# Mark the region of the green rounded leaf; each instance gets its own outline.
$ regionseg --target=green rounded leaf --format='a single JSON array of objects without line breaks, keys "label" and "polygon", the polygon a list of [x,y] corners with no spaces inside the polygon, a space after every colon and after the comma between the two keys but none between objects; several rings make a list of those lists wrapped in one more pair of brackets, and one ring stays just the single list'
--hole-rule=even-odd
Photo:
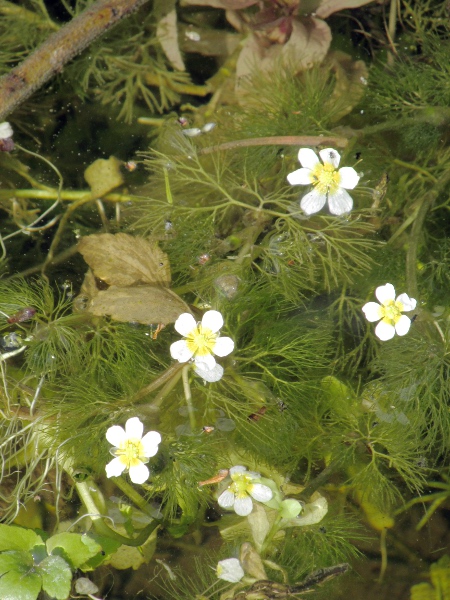
[{"label": "green rounded leaf", "polygon": [[102,548],[94,539],[85,534],[81,535],[79,534],[63,532],[55,535],[48,539],[46,543],[49,554],[63,557],[70,565],[74,569],[79,568],[90,559],[101,552]]},{"label": "green rounded leaf", "polygon": [[41,577],[34,566],[33,558],[29,552],[17,551],[8,551],[0,554],[0,598],[3,600],[36,600],[40,592],[42,585]]},{"label": "green rounded leaf", "polygon": [[283,500],[280,506],[280,516],[284,519],[289,519],[297,517],[300,513],[302,509],[300,502],[294,499],[289,498],[284,500]]},{"label": "green rounded leaf", "polygon": [[38,565],[38,570],[42,577],[42,586],[45,592],[52,598],[59,600],[66,600],[70,593],[72,574],[70,567],[64,559],[59,556],[49,556]]},{"label": "green rounded leaf", "polygon": [[4,551],[17,550],[29,551],[38,546],[43,546],[44,543],[41,537],[32,530],[16,526],[0,524],[0,552]]}]

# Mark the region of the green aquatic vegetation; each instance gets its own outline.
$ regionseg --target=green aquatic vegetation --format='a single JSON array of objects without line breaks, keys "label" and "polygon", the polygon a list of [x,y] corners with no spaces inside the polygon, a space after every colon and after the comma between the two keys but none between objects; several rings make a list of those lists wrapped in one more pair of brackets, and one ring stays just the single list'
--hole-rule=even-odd
[{"label": "green aquatic vegetation", "polygon": [[[405,52],[400,41],[393,71],[371,68],[367,95],[363,97],[367,70],[353,62],[357,83],[335,55],[296,77],[285,66],[269,77],[259,74],[238,86],[240,105],[215,93],[205,107],[179,106],[180,115],[166,114],[182,93],[195,95],[188,72],[171,70],[156,38],[156,12],[129,18],[64,71],[69,85],[55,85],[53,103],[62,103],[72,84],[85,99],[97,99],[94,128],[102,120],[116,152],[114,190],[98,187],[94,176],[85,190],[80,165],[95,158],[84,153],[71,167],[58,164],[60,189],[45,186],[49,169],[20,149],[2,161],[3,267],[0,285],[0,375],[1,519],[29,524],[26,511],[41,498],[48,539],[40,538],[50,558],[64,519],[77,540],[91,534],[104,551],[91,556],[90,569],[107,560],[116,567],[127,545],[144,561],[153,561],[161,548],[173,550],[173,557],[199,540],[201,561],[184,574],[166,565],[168,596],[242,600],[285,594],[298,595],[302,580],[319,567],[330,568],[358,555],[362,521],[382,536],[382,574],[394,516],[423,500],[428,510],[421,523],[447,500],[448,484],[434,481],[433,468],[445,474],[450,438],[448,406],[448,166],[445,68],[444,24],[431,23],[430,1],[414,13],[412,39],[422,46]],[[329,196],[320,211],[309,215],[302,208],[304,172],[293,189],[286,177],[298,168],[298,148],[331,149],[356,180],[352,210],[337,216],[329,213]],[[143,147],[141,130],[136,166],[128,155],[140,123],[115,129],[111,106],[128,122],[144,109],[165,114],[148,150]],[[157,310],[148,319],[123,307],[93,308],[93,298],[114,288],[139,295],[140,302]],[[367,309],[376,291],[387,285],[416,299],[395,338],[387,340],[400,318],[389,303]],[[66,597],[74,568],[68,552],[57,554],[66,562],[64,591],[47,590],[36,558],[21,557],[42,579],[36,582],[54,597]],[[19,19],[32,18],[41,32],[61,25],[42,10],[43,4],[32,2]],[[241,565],[243,577],[230,581],[215,575],[217,560],[230,558]],[[338,167],[322,159],[323,189],[343,187]],[[41,126],[43,156],[54,154],[46,115],[41,106],[33,116]],[[64,143],[75,156],[77,123],[88,123],[89,115],[78,121],[68,114]],[[29,232],[21,223],[56,202],[50,213]],[[171,320],[160,305],[173,303],[181,309]],[[14,271],[27,266],[40,276],[18,278]],[[158,444],[144,446],[145,432],[157,432]],[[86,268],[77,249],[92,268],[79,290]],[[140,295],[158,289],[163,301]],[[33,249],[34,260],[19,257],[27,247]],[[422,134],[407,120],[416,115]],[[77,2],[72,11],[77,14],[88,4]],[[403,17],[415,9],[405,2]],[[385,336],[376,327],[385,318]],[[10,40],[4,56],[13,57]],[[209,118],[215,127],[201,128]]]}]

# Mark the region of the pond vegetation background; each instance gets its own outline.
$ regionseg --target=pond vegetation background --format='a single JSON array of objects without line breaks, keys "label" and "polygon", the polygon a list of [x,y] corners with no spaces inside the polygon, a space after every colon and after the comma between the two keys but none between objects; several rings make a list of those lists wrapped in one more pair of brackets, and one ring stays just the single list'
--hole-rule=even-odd
[{"label": "pond vegetation background", "polygon": [[366,597],[432,600],[450,595],[449,511],[450,223],[450,80],[449,3],[436,0],[182,0],[21,0],[0,2],[0,247],[0,452],[0,597],[15,600],[47,598],[266,600],[281,598]]}]

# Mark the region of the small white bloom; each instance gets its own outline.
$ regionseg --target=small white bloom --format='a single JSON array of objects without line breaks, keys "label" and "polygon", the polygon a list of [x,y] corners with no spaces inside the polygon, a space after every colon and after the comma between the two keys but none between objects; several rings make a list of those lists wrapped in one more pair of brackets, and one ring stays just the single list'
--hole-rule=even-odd
[{"label": "small white bloom", "polygon": [[236,558],[229,558],[218,562],[216,570],[216,574],[218,578],[231,583],[236,583],[240,581],[244,576],[244,571],[238,559]]},{"label": "small white bloom", "polygon": [[321,210],[327,201],[331,213],[335,215],[341,215],[350,211],[354,202],[345,189],[353,189],[357,184],[360,178],[356,171],[351,167],[343,167],[337,171],[341,157],[338,152],[330,147],[319,152],[323,165],[313,150],[306,148],[301,148],[298,154],[298,160],[303,167],[287,175],[288,182],[292,185],[313,185],[313,190],[302,197],[300,205],[303,211],[308,215],[313,214]]},{"label": "small white bloom", "polygon": [[204,314],[201,323],[197,323],[192,315],[188,313],[184,313],[179,316],[174,325],[176,331],[187,339],[174,342],[170,347],[170,352],[172,357],[182,363],[193,359],[197,368],[203,370],[212,370],[216,365],[214,354],[221,357],[228,355],[234,350],[234,343],[232,339],[228,337],[219,337],[219,331],[223,325],[223,318],[220,312],[211,309]]},{"label": "small white bloom", "polygon": [[401,336],[405,335],[409,330],[411,323],[410,318],[400,313],[414,310],[416,306],[416,300],[404,293],[395,298],[395,289],[392,284],[388,283],[375,289],[375,294],[380,303],[373,302],[369,302],[364,305],[362,309],[368,321],[371,322],[380,321],[375,329],[375,333],[380,340],[385,341],[392,339],[396,333]]},{"label": "small white bloom", "polygon": [[194,369],[195,373],[199,376],[206,382],[211,383],[219,381],[223,377],[224,371],[223,367],[216,363],[213,369],[209,370],[210,369],[205,369],[198,365],[194,364]]},{"label": "small white bloom", "polygon": [[252,512],[253,506],[252,498],[261,502],[267,502],[272,499],[273,494],[272,490],[267,486],[258,482],[261,476],[259,473],[248,471],[244,466],[235,466],[229,469],[229,473],[233,482],[218,498],[218,504],[223,508],[233,508],[236,513],[240,516],[247,516]]},{"label": "small white bloom", "polygon": [[136,416],[127,420],[124,430],[121,426],[113,426],[108,429],[106,433],[107,440],[114,446],[110,451],[115,458],[106,465],[106,474],[108,478],[114,476],[120,476],[125,470],[129,471],[130,478],[133,483],[142,484],[147,480],[150,474],[148,469],[145,463],[158,452],[158,446],[161,441],[161,435],[155,431],[150,431],[142,437],[143,431],[143,424]]},{"label": "small white bloom", "polygon": [[0,139],[4,139],[11,138],[13,135],[13,130],[9,122],[4,122],[0,123]]}]

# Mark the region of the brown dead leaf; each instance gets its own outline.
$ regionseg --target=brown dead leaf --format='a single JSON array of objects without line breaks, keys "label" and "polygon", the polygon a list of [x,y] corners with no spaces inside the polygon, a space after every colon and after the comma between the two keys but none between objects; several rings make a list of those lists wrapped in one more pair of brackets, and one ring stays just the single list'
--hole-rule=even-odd
[{"label": "brown dead leaf", "polygon": [[371,3],[374,0],[323,0],[320,4],[318,8],[314,11],[316,16],[322,18],[326,18],[332,14],[341,10],[355,8]]},{"label": "brown dead leaf", "polygon": [[[327,53],[331,42],[331,32],[327,24],[323,20],[312,17],[300,20],[294,19],[292,23],[292,33],[288,41],[284,44],[273,43],[268,46],[266,40],[254,34],[250,35],[243,48],[237,61],[236,70],[237,79],[251,75],[255,68],[265,72],[272,72],[279,69],[284,65],[289,67],[293,74],[306,70],[323,60]],[[237,87],[237,93],[242,92]]]},{"label": "brown dead leaf", "polygon": [[220,8],[228,10],[237,10],[246,8],[255,4],[257,4],[258,0],[182,0],[182,6],[188,6],[192,5],[197,6],[208,6],[216,8]]},{"label": "brown dead leaf", "polygon": [[99,159],[95,161],[87,167],[84,173],[84,177],[90,188],[94,198],[99,198],[105,195],[118,186],[123,185],[124,181],[120,168],[122,164],[120,160],[113,156],[110,156],[109,159]]},{"label": "brown dead leaf", "polygon": [[337,122],[343,117],[351,112],[356,105],[360,102],[365,92],[369,75],[366,64],[362,60],[354,61],[350,55],[340,51],[336,51],[329,54],[329,60],[332,66],[335,76],[336,83],[332,94],[326,104],[331,108],[324,107],[325,111],[328,110],[333,114],[333,122]]},{"label": "brown dead leaf", "polygon": [[153,242],[141,237],[136,237],[122,233],[116,234],[95,234],[82,238],[78,244],[78,250],[82,255],[97,277],[110,285],[123,286],[130,286],[144,283],[165,286],[170,284],[171,277],[169,261],[167,255]]},{"label": "brown dead leaf", "polygon": [[168,324],[174,322],[182,313],[191,312],[188,306],[179,296],[169,289],[150,285],[143,285],[134,287],[124,287],[112,286],[104,291],[99,291],[95,297],[91,299],[86,308],[88,312],[98,316],[108,315],[113,319],[126,322],[136,322],[147,325],[161,323]]},{"label": "brown dead leaf", "polygon": [[185,71],[185,65],[180,51],[178,39],[177,14],[175,8],[162,17],[158,23],[156,34],[159,42],[163,48],[164,52],[174,68],[180,71]]}]

